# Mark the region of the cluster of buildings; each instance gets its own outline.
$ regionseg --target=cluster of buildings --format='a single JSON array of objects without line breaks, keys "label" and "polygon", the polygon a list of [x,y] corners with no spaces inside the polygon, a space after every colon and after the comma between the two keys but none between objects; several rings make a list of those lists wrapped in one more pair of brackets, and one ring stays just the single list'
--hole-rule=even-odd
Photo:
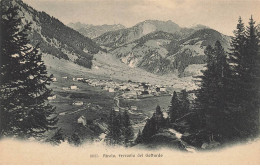
[{"label": "cluster of buildings", "polygon": [[156,85],[152,85],[148,83],[142,83],[127,81],[129,82],[118,82],[111,80],[105,80],[91,79],[87,79],[82,81],[85,82],[94,87],[100,87],[105,90],[112,93],[121,91],[123,99],[124,98],[129,99],[133,98],[133,99],[142,97],[157,96],[168,93],[167,90],[167,86]]},{"label": "cluster of buildings", "polygon": [[[88,84],[89,85],[95,87],[100,87],[105,90],[111,93],[120,91],[122,93],[122,97],[128,99],[133,99],[145,97],[155,96],[159,96],[159,95],[168,93],[167,90],[167,86],[157,85],[152,85],[148,83],[134,82],[131,81],[125,82],[118,81],[118,82],[111,80],[103,80],[92,78],[94,79],[86,79],[82,77],[75,77],[71,79],[74,81],[81,81]],[[78,90],[79,88],[75,85],[71,85],[71,86],[61,88],[64,90]],[[52,79],[55,83],[57,80],[56,78],[52,78]],[[69,77],[65,76],[61,78],[64,79],[69,79],[67,78]]]}]

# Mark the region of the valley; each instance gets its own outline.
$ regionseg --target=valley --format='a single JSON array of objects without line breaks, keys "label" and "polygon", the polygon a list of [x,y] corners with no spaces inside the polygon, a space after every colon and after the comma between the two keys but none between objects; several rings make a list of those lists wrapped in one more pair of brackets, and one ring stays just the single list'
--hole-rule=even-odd
[{"label": "valley", "polygon": [[[171,99],[171,95],[174,90],[182,90],[185,86],[189,88],[188,84],[196,86],[191,78],[179,80],[174,75],[171,81],[168,76],[158,76],[138,68],[132,68],[115,59],[111,54],[101,53],[96,55],[92,69],[85,68],[65,60],[60,60],[45,53],[43,58],[49,73],[54,75],[54,81],[50,86],[53,91],[55,98],[49,101],[52,105],[56,107],[56,111],[59,115],[59,121],[57,127],[62,129],[65,136],[69,137],[76,132],[81,137],[79,138],[87,140],[96,139],[101,139],[98,137],[106,132],[107,122],[107,118],[112,108],[117,112],[123,112],[124,110],[128,110],[134,130],[135,136],[137,135],[138,131],[142,129],[145,124],[147,119],[151,117],[157,105],[160,105],[166,117],[169,104]],[[84,116],[86,124],[78,123],[78,119]],[[144,84],[148,86],[147,89],[144,89]],[[141,93],[147,90],[147,93],[143,94]],[[97,66],[100,68],[95,68]]]},{"label": "valley", "polygon": [[[59,120],[56,127],[61,130],[67,140],[75,135],[79,137],[81,141],[103,142],[105,136],[109,133],[108,123],[111,111],[115,111],[117,117],[128,110],[130,124],[133,128],[134,136],[132,140],[136,139],[137,135],[154,116],[156,121],[165,122],[164,126],[169,124],[168,112],[174,92],[182,94],[181,90],[186,90],[186,101],[195,100],[194,91],[200,88],[197,78],[205,68],[207,60],[205,49],[210,45],[214,47],[217,40],[223,47],[223,53],[227,53],[230,46],[231,37],[223,34],[206,26],[200,25],[189,27],[182,27],[170,20],[166,21],[154,20],[145,20],[130,27],[126,27],[120,24],[108,25],[91,25],[78,22],[66,25],[43,11],[37,11],[20,0],[8,1],[4,0],[5,4],[10,5],[16,4],[20,7],[19,12],[24,24],[32,22],[31,31],[28,35],[28,40],[32,46],[39,46],[39,50],[42,55],[42,59],[47,69],[48,75],[54,74],[50,88],[53,92],[53,96],[48,97],[48,102],[55,107]],[[158,135],[154,134],[154,140],[171,140],[173,144],[182,148],[184,143],[180,140],[180,133],[173,129],[177,126],[172,123],[171,129],[157,130],[157,124],[153,129],[157,131]],[[47,133],[48,137],[52,137],[56,132],[52,131]],[[187,107],[190,108],[189,101]]]}]

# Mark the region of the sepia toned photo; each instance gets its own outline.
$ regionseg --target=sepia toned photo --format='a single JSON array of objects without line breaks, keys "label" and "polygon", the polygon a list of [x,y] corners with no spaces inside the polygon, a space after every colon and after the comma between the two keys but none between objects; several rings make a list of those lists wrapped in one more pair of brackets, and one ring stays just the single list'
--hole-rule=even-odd
[{"label": "sepia toned photo", "polygon": [[1,0],[0,55],[0,165],[140,165],[188,165],[223,164],[227,165],[246,164],[260,164],[260,8],[260,0],[89,0]]}]

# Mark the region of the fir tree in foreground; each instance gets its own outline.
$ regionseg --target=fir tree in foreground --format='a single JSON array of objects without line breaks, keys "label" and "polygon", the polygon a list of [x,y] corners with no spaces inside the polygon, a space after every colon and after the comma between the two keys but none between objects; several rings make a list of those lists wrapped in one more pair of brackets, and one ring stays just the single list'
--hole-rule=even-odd
[{"label": "fir tree in foreground", "polygon": [[181,111],[181,107],[180,102],[177,95],[176,91],[174,91],[171,101],[171,103],[169,107],[169,112],[168,110],[169,117],[171,122],[174,122],[178,117],[181,112],[180,109]]},{"label": "fir tree in foreground", "polygon": [[119,145],[124,144],[126,147],[131,142],[134,136],[133,129],[132,127],[130,118],[126,110],[125,112],[124,112],[122,117],[120,113],[116,114],[117,113],[113,110],[111,110],[108,121],[107,136],[106,134],[105,141],[106,141],[108,145]]},{"label": "fir tree in foreground", "polygon": [[259,132],[259,111],[260,99],[259,95],[260,91],[260,65],[259,42],[259,36],[257,36],[257,31],[254,20],[250,17],[249,26],[245,28],[240,17],[237,26],[237,30],[234,32],[235,36],[232,41],[231,46],[232,46],[231,51],[229,63],[232,65],[232,75],[230,80],[231,85],[233,86],[232,91],[233,94],[232,101],[233,99],[231,108],[233,116],[233,129],[236,134],[236,138],[242,138],[255,137]]},{"label": "fir tree in foreground", "polygon": [[124,143],[126,147],[128,143],[134,138],[134,134],[133,130],[129,116],[128,111],[127,113],[126,109],[123,115],[123,121],[122,125],[123,127],[123,131]]},{"label": "fir tree in foreground", "polygon": [[172,123],[176,122],[176,120],[180,118],[189,113],[190,109],[190,103],[188,98],[188,94],[186,90],[181,90],[181,94],[180,92],[179,97],[175,90],[174,91],[169,108],[168,112],[170,121]]},{"label": "fir tree in foreground", "polygon": [[196,96],[197,96],[196,103],[196,110],[201,113],[204,121],[204,125],[206,130],[210,132],[211,141],[215,138],[219,139],[227,133],[229,129],[227,120],[229,117],[227,103],[228,105],[228,91],[229,87],[227,81],[228,76],[229,78],[229,67],[227,61],[227,56],[224,50],[219,41],[217,41],[213,49],[210,45],[206,48],[205,53],[208,59],[207,62],[206,69],[201,77],[200,85],[201,87],[198,92]]},{"label": "fir tree in foreground", "polygon": [[1,81],[0,90],[1,113],[0,117],[0,136],[14,136],[24,138],[42,136],[47,130],[54,129],[58,119],[54,107],[47,103],[47,99],[51,94],[51,90],[46,87],[51,84],[51,76],[47,75],[46,67],[42,60],[42,56],[39,52],[37,47],[33,47],[29,44],[28,35],[31,29],[29,24],[23,25],[22,20],[19,16],[17,7],[6,8],[6,6],[1,5],[1,48],[1,64],[0,71],[1,69],[0,77]]},{"label": "fir tree in foreground", "polygon": [[159,130],[159,129],[164,127],[166,123],[161,110],[160,106],[158,106],[157,105],[156,110],[153,114],[153,116],[149,119],[147,120],[141,135],[140,133],[136,140],[137,141],[146,143],[150,141],[152,136],[156,134]]},{"label": "fir tree in foreground", "polygon": [[207,58],[207,62],[206,69],[200,79],[200,88],[196,95],[195,110],[200,118],[201,129],[205,130],[207,135],[205,141],[209,141],[228,142],[236,140],[241,140],[255,137],[259,132],[259,104],[260,70],[259,39],[252,17],[250,20],[249,25],[246,30],[240,17],[236,32],[234,31],[235,35],[231,43],[231,53],[227,56],[221,44],[217,41],[214,47],[208,46],[205,51]]}]

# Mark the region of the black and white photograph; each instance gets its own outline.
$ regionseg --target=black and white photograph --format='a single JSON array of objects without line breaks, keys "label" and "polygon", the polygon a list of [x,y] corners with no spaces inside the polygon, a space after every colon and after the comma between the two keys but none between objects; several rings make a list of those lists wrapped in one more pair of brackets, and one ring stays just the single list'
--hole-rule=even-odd
[{"label": "black and white photograph", "polygon": [[83,164],[139,164],[157,164],[260,164],[260,0],[88,0],[0,0],[1,5],[0,50],[0,164],[54,165]]}]

